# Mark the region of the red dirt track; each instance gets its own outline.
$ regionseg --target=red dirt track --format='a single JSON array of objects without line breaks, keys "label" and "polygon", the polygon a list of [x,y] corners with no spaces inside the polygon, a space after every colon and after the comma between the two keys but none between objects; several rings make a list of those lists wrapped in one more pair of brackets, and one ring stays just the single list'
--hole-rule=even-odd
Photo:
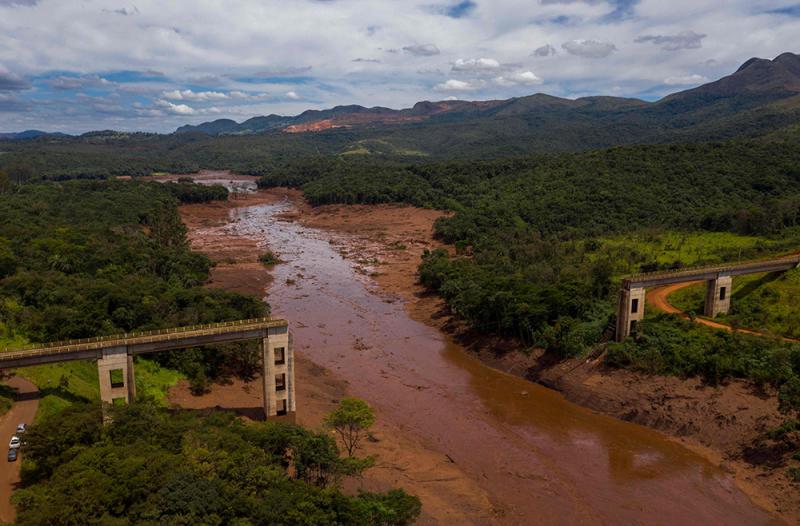
[{"label": "red dirt track", "polygon": [[[688,314],[673,305],[669,302],[669,296],[679,290],[702,283],[697,281],[669,285],[648,290],[646,298],[648,305],[664,312],[677,314],[686,319],[690,319]],[[734,332],[734,330],[732,326],[701,317],[695,317],[694,322],[717,329],[729,332]],[[738,328],[735,332],[758,336],[766,336],[755,330]],[[789,342],[800,342],[800,340],[783,337],[783,340]]]},{"label": "red dirt track", "polygon": [[[34,384],[18,376],[14,376],[2,382],[17,390],[17,399],[10,410],[0,418],[0,439],[5,447],[14,434],[19,423],[32,424],[39,404],[38,390]],[[15,463],[0,459],[3,464],[0,476],[0,523],[12,523],[15,518],[15,511],[10,502],[10,497],[20,481],[19,473],[23,452]]]}]

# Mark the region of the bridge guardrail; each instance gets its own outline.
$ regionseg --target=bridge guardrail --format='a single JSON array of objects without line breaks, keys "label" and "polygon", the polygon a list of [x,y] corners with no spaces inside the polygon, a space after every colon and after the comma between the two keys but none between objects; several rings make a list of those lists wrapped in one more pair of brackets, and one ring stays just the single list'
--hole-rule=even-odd
[{"label": "bridge guardrail", "polygon": [[129,333],[40,344],[30,344],[16,348],[5,348],[0,355],[0,360],[28,356],[33,356],[94,350],[117,345],[127,345],[135,343],[149,343],[174,340],[184,337],[186,333],[196,333],[197,336],[228,333],[232,328],[257,327],[282,322],[283,320],[268,318],[251,319],[181,327]]},{"label": "bridge guardrail", "polygon": [[780,263],[784,262],[791,263],[800,263],[800,255],[793,255],[774,258],[755,260],[751,260],[739,263],[710,265],[697,267],[668,270],[634,274],[623,277],[623,281],[639,281],[647,279],[656,279],[662,277],[671,277],[683,275],[691,275],[706,272],[721,271],[750,268],[770,263]]}]

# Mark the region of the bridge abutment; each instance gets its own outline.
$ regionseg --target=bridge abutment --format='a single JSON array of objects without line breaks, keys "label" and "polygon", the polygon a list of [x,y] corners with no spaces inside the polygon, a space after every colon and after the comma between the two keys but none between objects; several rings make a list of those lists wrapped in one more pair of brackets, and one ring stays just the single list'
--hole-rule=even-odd
[{"label": "bridge abutment", "polygon": [[263,410],[266,417],[271,418],[296,414],[295,367],[292,339],[286,320],[266,318],[259,318],[136,333],[116,335],[54,343],[35,347],[0,352],[0,370],[80,360],[92,360],[97,362],[99,384],[104,420],[109,422],[109,405],[119,402],[129,403],[136,398],[133,356],[143,354],[208,345],[257,340],[261,342],[262,371],[264,396]]},{"label": "bridge abutment", "polygon": [[295,384],[294,379],[294,357],[291,339],[287,326],[281,327],[269,328],[266,337],[262,339],[262,376],[264,411],[267,420],[286,415],[294,415],[296,411]]},{"label": "bridge abutment", "polygon": [[713,318],[720,314],[725,314],[729,312],[730,308],[732,289],[732,276],[719,274],[715,279],[707,280],[707,287],[704,311],[705,316]]},{"label": "bridge abutment", "polygon": [[125,346],[111,347],[102,350],[102,357],[97,360],[100,389],[100,397],[103,408],[104,421],[108,419],[106,408],[120,400],[129,403],[136,397],[133,357],[129,354],[126,345]]},{"label": "bridge abutment", "polygon": [[641,287],[623,287],[620,291],[619,296],[616,333],[616,340],[620,342],[625,340],[629,336],[636,333],[638,324],[644,317],[646,289]]}]

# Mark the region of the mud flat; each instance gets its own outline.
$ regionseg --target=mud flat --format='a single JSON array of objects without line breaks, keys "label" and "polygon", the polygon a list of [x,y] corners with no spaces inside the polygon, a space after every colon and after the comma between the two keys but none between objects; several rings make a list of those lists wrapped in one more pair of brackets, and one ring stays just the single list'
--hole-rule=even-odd
[{"label": "mud flat", "polygon": [[[779,425],[787,418],[778,409],[776,393],[766,393],[743,381],[731,381],[720,387],[705,386],[697,379],[684,380],[673,377],[646,375],[605,367],[601,358],[592,360],[570,360],[557,364],[550,363],[538,352],[527,358],[515,342],[478,334],[449,315],[443,303],[437,296],[426,293],[416,280],[416,269],[424,249],[439,246],[430,236],[437,213],[433,211],[387,205],[375,206],[331,205],[304,209],[300,220],[304,225],[352,234],[354,241],[342,248],[341,253],[354,260],[379,260],[372,275],[382,289],[399,295],[406,300],[406,309],[413,318],[440,329],[488,366],[555,388],[572,402],[621,419],[661,430],[734,476],[738,486],[760,505],[793,524],[800,520],[800,488],[786,478],[785,469],[771,469],[767,457],[757,466],[745,460],[754,456],[768,457],[761,443],[764,431]],[[655,289],[648,292],[648,306],[671,312],[679,312],[665,301],[670,290]],[[710,326],[725,329],[722,325],[702,320]]]},{"label": "mud flat", "polygon": [[[368,207],[324,208],[309,212],[296,192],[274,191],[255,194],[252,202],[236,201],[205,211],[197,205],[183,208],[194,246],[214,256],[215,251],[250,239],[237,249],[244,264],[268,247],[288,263],[276,266],[266,295],[275,313],[292,320],[298,357],[298,405],[300,422],[314,427],[345,393],[365,398],[376,408],[380,424],[365,453],[379,455],[379,466],[369,471],[362,484],[373,489],[397,484],[422,497],[424,505],[423,523],[584,524],[779,524],[777,517],[756,505],[738,487],[734,478],[707,458],[653,430],[600,415],[570,403],[554,391],[488,367],[473,358],[435,327],[443,322],[435,299],[420,297],[413,278],[420,252],[430,245],[430,225],[437,213],[396,207],[376,207],[375,215],[367,216]],[[209,407],[257,407],[258,389],[233,385],[225,397],[216,397],[218,387],[204,400],[191,401]],[[381,218],[395,230],[379,228]],[[181,400],[180,388],[172,396]]]}]

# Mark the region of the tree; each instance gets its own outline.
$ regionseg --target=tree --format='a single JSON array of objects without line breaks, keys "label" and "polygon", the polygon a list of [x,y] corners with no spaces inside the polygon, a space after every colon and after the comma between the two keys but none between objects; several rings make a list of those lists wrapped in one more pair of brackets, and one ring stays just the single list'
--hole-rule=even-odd
[{"label": "tree", "polygon": [[11,188],[11,181],[7,173],[1,170],[0,171],[0,194],[8,192]]},{"label": "tree", "polygon": [[338,409],[325,417],[325,425],[336,432],[342,441],[348,453],[348,456],[352,457],[356,449],[358,449],[361,441],[369,428],[375,423],[375,417],[373,411],[367,403],[362,400],[354,398],[344,398],[341,401]]},{"label": "tree", "polygon": [[33,170],[29,165],[25,164],[15,164],[9,168],[9,173],[10,177],[17,185],[21,185],[28,182],[32,179],[33,175]]}]

